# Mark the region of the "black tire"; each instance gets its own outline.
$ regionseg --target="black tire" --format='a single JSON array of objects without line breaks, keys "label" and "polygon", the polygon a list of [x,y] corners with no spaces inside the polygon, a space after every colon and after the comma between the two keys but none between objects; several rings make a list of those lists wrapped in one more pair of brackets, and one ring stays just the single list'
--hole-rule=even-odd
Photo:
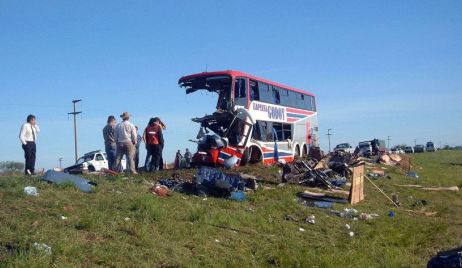
[{"label": "black tire", "polygon": [[249,148],[247,148],[245,149],[240,162],[240,165],[243,166],[247,165],[249,162],[251,153],[251,149]]},{"label": "black tire", "polygon": [[251,164],[255,164],[263,162],[263,154],[259,148],[255,146],[252,146],[249,151],[249,161],[247,161]]},{"label": "black tire", "polygon": [[302,154],[302,158],[307,158],[308,154],[308,149],[306,143],[303,147]]},{"label": "black tire", "polygon": [[295,152],[294,159],[299,159],[300,157],[300,147],[297,145],[295,149]]}]

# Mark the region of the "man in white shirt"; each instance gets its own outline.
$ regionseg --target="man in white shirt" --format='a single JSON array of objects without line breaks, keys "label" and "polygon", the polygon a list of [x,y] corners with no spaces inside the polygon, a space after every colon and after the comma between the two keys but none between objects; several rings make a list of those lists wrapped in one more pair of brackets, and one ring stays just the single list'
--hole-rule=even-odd
[{"label": "man in white shirt", "polygon": [[29,115],[27,118],[27,122],[22,125],[19,136],[25,155],[25,175],[31,175],[35,174],[36,149],[36,140],[37,136],[40,131],[39,127],[36,123],[36,117],[33,115]]},{"label": "man in white shirt", "polygon": [[137,137],[138,135],[135,126],[129,122],[129,116],[128,112],[124,112],[120,117],[124,120],[116,126],[115,131],[115,140],[117,144],[117,148],[116,157],[114,165],[114,170],[118,171],[121,170],[121,160],[125,154],[128,167],[132,174],[138,174],[136,170],[134,160],[136,152]]}]

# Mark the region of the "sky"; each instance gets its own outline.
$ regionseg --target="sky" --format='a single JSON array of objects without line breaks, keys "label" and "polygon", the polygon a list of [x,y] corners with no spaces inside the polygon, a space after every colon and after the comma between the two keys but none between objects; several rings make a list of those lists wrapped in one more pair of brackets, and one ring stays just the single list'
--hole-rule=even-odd
[{"label": "sky", "polygon": [[35,114],[41,129],[37,142],[37,168],[59,167],[59,157],[64,159],[63,166],[74,163],[73,122],[67,113],[72,111],[72,99],[83,99],[77,108],[84,112],[78,117],[79,153],[104,148],[102,131],[108,115],[119,115],[126,110],[131,114],[133,123],[144,129],[149,117],[160,116],[167,124],[164,158],[172,162],[176,149],[195,149],[195,145],[187,140],[195,137],[199,126],[189,120],[214,111],[216,95],[199,93],[188,95],[176,84],[181,76],[209,70],[238,70],[315,93],[317,99],[320,141],[323,150],[328,150],[327,129],[332,129],[331,144],[391,137],[390,145],[433,142],[437,145],[462,145],[462,1],[291,1],[79,1],[0,1],[0,120],[2,136],[0,140],[0,161],[10,160],[23,161],[23,154],[18,137],[20,127],[30,113]]}]

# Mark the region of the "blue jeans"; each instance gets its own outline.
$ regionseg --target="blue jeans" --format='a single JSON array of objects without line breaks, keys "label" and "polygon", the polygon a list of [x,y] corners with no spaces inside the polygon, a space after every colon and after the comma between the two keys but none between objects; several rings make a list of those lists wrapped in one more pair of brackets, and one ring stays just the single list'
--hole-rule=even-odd
[{"label": "blue jeans", "polygon": [[108,162],[108,165],[109,169],[113,170],[113,168],[116,156],[116,145],[106,145],[105,148],[106,153]]}]

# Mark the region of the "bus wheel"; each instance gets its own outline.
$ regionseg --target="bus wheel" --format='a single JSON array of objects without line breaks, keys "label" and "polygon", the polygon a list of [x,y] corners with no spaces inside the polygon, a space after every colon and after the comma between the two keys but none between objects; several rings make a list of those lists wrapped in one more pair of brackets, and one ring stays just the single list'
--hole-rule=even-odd
[{"label": "bus wheel", "polygon": [[244,152],[241,159],[240,164],[241,166],[245,166],[248,162],[249,164],[250,154],[252,154],[248,151],[251,149],[247,148],[244,151]]},{"label": "bus wheel", "polygon": [[302,152],[302,156],[303,158],[307,158],[308,152],[307,146],[305,145],[304,144]]},{"label": "bus wheel", "polygon": [[263,161],[263,155],[261,151],[258,147],[254,146],[251,146],[249,152],[250,152],[249,155],[250,155],[249,159],[249,163],[254,164],[259,163]]},{"label": "bus wheel", "polygon": [[299,159],[300,157],[300,147],[297,145],[295,149],[295,152],[294,159]]}]

